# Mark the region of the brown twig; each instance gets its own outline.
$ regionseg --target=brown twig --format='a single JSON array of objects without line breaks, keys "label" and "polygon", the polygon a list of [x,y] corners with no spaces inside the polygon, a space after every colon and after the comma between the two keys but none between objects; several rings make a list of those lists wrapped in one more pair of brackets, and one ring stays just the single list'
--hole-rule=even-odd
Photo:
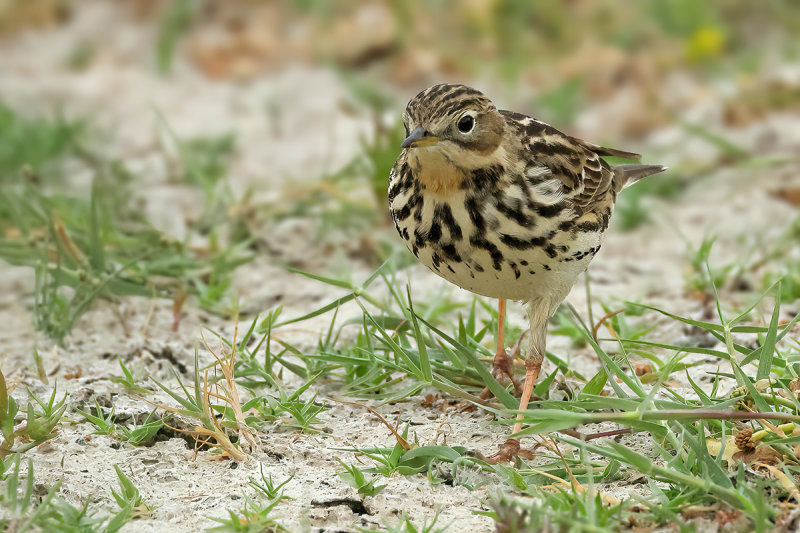
[{"label": "brown twig", "polygon": [[628,434],[632,433],[631,428],[621,428],[623,429],[612,430],[594,433],[583,435],[581,438],[586,441],[593,440],[599,438]]},{"label": "brown twig", "polygon": [[593,328],[592,334],[596,343],[598,340],[598,331],[605,321],[625,311],[623,308],[618,310],[606,313],[603,317],[600,318]]},{"label": "brown twig", "polygon": [[560,430],[559,432],[577,439],[584,441],[594,440],[594,439],[619,435],[632,433],[631,427],[619,429],[587,434],[582,433],[573,429]]},{"label": "brown twig", "polygon": [[400,445],[407,451],[413,449],[415,446],[410,443],[400,435],[388,421],[374,409],[362,403],[330,398],[331,401],[343,404],[361,407],[367,410],[374,415],[390,430],[397,440]]}]

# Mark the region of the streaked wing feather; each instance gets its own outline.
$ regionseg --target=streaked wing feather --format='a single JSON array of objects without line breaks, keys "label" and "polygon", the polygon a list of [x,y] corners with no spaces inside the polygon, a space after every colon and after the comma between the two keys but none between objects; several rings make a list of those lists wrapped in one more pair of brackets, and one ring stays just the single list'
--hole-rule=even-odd
[{"label": "streaked wing feather", "polygon": [[585,208],[604,198],[612,186],[616,193],[623,184],[617,187],[614,171],[600,156],[612,156],[638,160],[639,154],[600,146],[568,135],[545,123],[522,114],[503,110],[502,113],[523,139],[522,148],[528,160],[528,169],[545,167],[550,170],[549,179],[556,178],[565,186],[564,196],[579,207]]}]

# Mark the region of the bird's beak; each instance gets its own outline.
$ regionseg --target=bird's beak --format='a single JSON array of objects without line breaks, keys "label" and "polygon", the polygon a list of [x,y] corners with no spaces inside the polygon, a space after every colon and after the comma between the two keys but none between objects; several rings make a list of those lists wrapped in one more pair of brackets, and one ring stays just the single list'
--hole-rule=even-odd
[{"label": "bird's beak", "polygon": [[439,137],[432,136],[421,127],[416,127],[401,144],[401,148],[409,148],[429,146],[439,141]]}]

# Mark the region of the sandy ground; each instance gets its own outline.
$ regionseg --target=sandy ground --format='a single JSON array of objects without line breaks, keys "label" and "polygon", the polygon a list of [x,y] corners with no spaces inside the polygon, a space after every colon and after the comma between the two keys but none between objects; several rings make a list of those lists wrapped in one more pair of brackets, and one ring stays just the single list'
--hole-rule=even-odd
[{"label": "sandy ground", "polygon": [[[209,518],[243,505],[243,496],[253,494],[246,481],[262,468],[277,481],[294,475],[275,514],[290,531],[348,531],[392,522],[404,512],[418,523],[440,511],[439,525],[452,523],[452,531],[492,531],[492,520],[472,513],[488,509],[487,500],[503,489],[491,475],[468,471],[458,473],[481,487],[473,492],[456,482],[432,486],[424,476],[392,476],[379,496],[363,498],[335,475],[341,469],[336,457],[353,464],[354,456],[337,448],[393,445],[394,439],[382,424],[362,409],[334,403],[321,416],[323,432],[304,435],[277,425],[259,435],[264,448],[244,464],[213,460],[208,452],[195,453],[183,438],[171,438],[141,449],[91,432],[93,428],[71,409],[114,404],[121,422],[146,415],[152,408],[109,380],[119,373],[117,358],[173,386],[170,367],[190,368],[201,329],[206,326],[232,334],[234,324],[190,308],[177,333],[171,331],[171,302],[131,298],[122,301],[116,314],[109,303],[99,302],[82,319],[64,348],[40,337],[36,343],[51,376],[49,386],[40,382],[33,371],[32,272],[4,265],[0,279],[0,360],[5,376],[19,382],[14,395],[24,403],[27,389],[46,396],[57,381],[60,394],[67,393],[70,408],[56,438],[26,454],[34,459],[38,491],[63,478],[61,495],[76,504],[90,498],[98,508],[114,508],[110,488],[117,484],[112,464],[119,464],[155,508],[152,517],[129,523],[123,531],[193,531],[213,525]],[[114,22],[114,33],[101,30],[114,20],[111,7],[98,5],[53,32],[21,34],[2,44],[0,94],[7,104],[39,111],[55,104],[71,115],[88,115],[100,131],[112,131],[106,150],[130,163],[140,178],[145,214],[160,228],[180,238],[197,203],[197,192],[165,181],[158,109],[180,137],[236,131],[238,151],[230,175],[235,192],[252,186],[260,199],[276,198],[287,184],[310,181],[347,163],[359,149],[359,135],[370,131],[370,117],[341,111],[348,90],[334,73],[321,68],[297,67],[245,84],[208,81],[179,60],[170,78],[154,77],[151,53],[138,49],[148,27]],[[768,168],[712,168],[696,175],[687,192],[669,203],[650,199],[654,222],[627,233],[612,231],[590,271],[595,302],[641,301],[686,315],[701,316],[703,304],[686,293],[684,277],[687,267],[685,239],[696,245],[707,234],[718,235],[712,260],[721,265],[742,255],[742,250],[761,250],[776,240],[798,213],[796,208],[771,194],[783,185],[800,183],[800,164],[796,162]],[[365,263],[347,260],[347,251],[324,255],[314,238],[312,225],[302,219],[284,223],[280,234],[264,236],[274,254],[261,256],[238,270],[235,283],[243,308],[263,312],[282,302],[285,316],[296,316],[339,296],[342,292],[286,271],[281,265],[288,262],[322,274],[346,263],[357,281],[371,272]],[[420,397],[378,408],[386,419],[408,421],[421,443],[447,442],[491,454],[508,431],[483,412],[442,411],[422,406]],[[791,154],[800,147],[800,117],[775,115],[732,134],[734,141],[767,154]],[[624,148],[657,155],[664,164],[712,160],[718,155],[712,146],[674,126]],[[76,35],[107,37],[102,53],[87,71],[78,74],[58,67],[65,51],[75,44]],[[331,318],[326,315],[279,333],[301,349],[311,349]],[[455,299],[468,297],[417,265],[406,271],[416,295],[431,290],[449,291]],[[567,339],[551,336],[549,348],[589,374],[598,362],[588,351],[572,348]],[[676,343],[694,333],[648,314],[656,327],[652,336]],[[711,127],[720,122],[719,108],[707,101],[686,113]],[[585,136],[602,135],[598,112],[590,108],[580,122]],[[265,98],[288,103],[276,118],[263,114]],[[605,489],[618,497],[643,488],[621,482]],[[716,360],[691,369],[700,383],[709,383],[705,371],[716,369]],[[581,284],[568,298],[581,312],[587,307]],[[723,293],[727,305],[741,305],[750,297],[729,290]],[[523,314],[519,305],[511,305],[511,321],[521,325]],[[320,388],[320,400],[338,396],[334,386]],[[784,307],[786,317],[800,311],[797,301]],[[628,438],[633,447],[647,446],[643,439]],[[353,306],[342,311],[355,317],[359,310]],[[79,366],[81,377],[65,378]],[[787,70],[785,76],[800,78],[800,72]],[[169,402],[164,394],[152,395]]]}]

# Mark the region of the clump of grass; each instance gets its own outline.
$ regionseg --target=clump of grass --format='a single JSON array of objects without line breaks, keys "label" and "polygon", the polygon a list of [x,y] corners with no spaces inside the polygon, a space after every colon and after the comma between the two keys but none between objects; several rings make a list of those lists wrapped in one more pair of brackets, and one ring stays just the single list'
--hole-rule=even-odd
[{"label": "clump of grass", "polygon": [[[48,176],[56,176],[66,156],[79,152],[78,147],[84,143],[84,127],[60,119],[54,122],[26,118],[0,107],[0,126],[13,141],[7,154],[0,148],[0,175],[19,177],[0,192],[0,258],[10,264],[32,267],[36,275],[35,304],[35,325],[61,343],[88,308],[99,298],[112,300],[126,296],[176,298],[187,293],[196,295],[204,308],[220,313],[226,312],[233,269],[250,260],[249,242],[244,238],[223,249],[214,238],[208,250],[196,250],[157,231],[129,203],[128,185],[133,178],[121,163],[106,161],[81,149],[80,153],[96,174],[88,197],[77,194]],[[232,145],[232,138],[227,137],[207,145],[188,142],[182,151],[189,176],[209,189],[224,171],[224,157]],[[229,198],[215,190],[207,192],[208,198]],[[225,214],[215,203],[208,211]],[[214,228],[223,224],[218,217],[211,222]]]},{"label": "clump of grass", "polygon": [[502,533],[520,533],[538,531],[608,531],[619,525],[627,514],[624,508],[631,507],[632,503],[619,503],[615,505],[607,505],[596,491],[577,491],[573,489],[562,490],[557,491],[537,490],[535,499],[523,503],[509,498],[502,498],[492,503],[493,511],[480,513],[491,517],[495,522],[496,531]]},{"label": "clump of grass", "polygon": [[194,0],[176,0],[168,3],[160,21],[159,30],[156,45],[156,57],[158,69],[161,74],[168,74],[171,68],[180,37],[186,32],[201,3]]},{"label": "clump of grass", "polygon": [[38,328],[61,342],[97,298],[113,299],[120,296],[171,297],[186,289],[200,296],[200,300],[207,308],[218,309],[229,285],[232,270],[251,259],[244,243],[202,258],[181,243],[171,240],[147,225],[139,226],[117,219],[101,204],[103,196],[101,186],[96,184],[88,202],[62,197],[47,198],[32,188],[26,189],[26,195],[16,200],[18,237],[0,237],[0,257],[10,263],[34,268],[36,275],[36,291],[35,320]]},{"label": "clump of grass", "polygon": [[[523,420],[530,425],[519,434],[563,432],[556,439],[584,453],[598,454],[613,462],[644,474],[651,479],[668,483],[694,502],[722,501],[736,509],[750,519],[757,530],[763,530],[776,516],[776,508],[757,494],[766,487],[764,478],[747,476],[741,463],[728,459],[736,473],[733,479],[721,468],[722,450],[712,453],[711,441],[722,441],[736,432],[736,421],[757,420],[773,435],[774,452],[765,456],[781,462],[791,471],[797,458],[793,449],[783,446],[783,442],[794,442],[798,437],[785,437],[785,430],[776,429],[771,421],[792,422],[790,429],[798,426],[800,419],[793,411],[798,407],[796,396],[769,394],[770,388],[788,391],[788,381],[797,375],[777,346],[799,318],[779,327],[780,298],[776,298],[769,324],[765,326],[740,325],[750,314],[757,302],[732,319],[726,319],[719,304],[714,283],[709,281],[717,307],[719,323],[690,319],[647,306],[641,306],[680,322],[703,329],[723,343],[725,350],[654,343],[639,339],[620,339],[623,360],[609,356],[593,338],[590,330],[583,326],[584,335],[604,365],[600,372],[615,391],[617,397],[601,396],[585,389],[576,400],[569,402],[536,401],[524,414]],[[698,399],[692,400],[665,385],[666,378],[675,370],[682,354],[687,352],[714,356],[730,364],[732,372],[716,374],[735,380],[740,386],[729,397],[716,397],[716,384],[710,395],[689,378]],[[650,433],[656,460],[613,441],[586,442],[586,436],[577,436],[573,429],[585,423],[612,422],[635,431]],[[663,367],[650,391],[646,391],[635,372],[629,374],[623,368],[631,368],[626,347],[646,347],[672,350],[676,354],[670,363]],[[749,348],[733,336],[742,334],[756,334],[760,339],[755,348]],[[650,487],[663,503],[673,499],[654,485]],[[757,364],[755,380],[742,369],[752,363]],[[772,383],[767,379],[770,375],[785,376]],[[773,287],[770,294],[780,295],[780,287]],[[659,399],[658,392],[666,393],[670,399]],[[756,380],[764,380],[772,385],[761,386]],[[706,275],[710,276],[711,269],[706,265]],[[680,505],[672,510],[679,513]]]},{"label": "clump of grass", "polygon": [[94,426],[96,434],[112,436],[122,441],[128,442],[134,446],[145,446],[153,442],[156,435],[165,425],[164,419],[156,416],[155,412],[151,412],[142,424],[135,424],[135,421],[131,427],[117,425],[113,407],[106,416],[102,409],[96,399],[94,414],[78,409],[75,410],[81,414],[84,418]]},{"label": "clump of grass", "polygon": [[[415,524],[404,512],[399,521],[393,524],[383,524],[384,530],[388,533],[443,533],[449,529],[450,524],[438,527],[436,526],[439,516],[438,510],[431,519],[426,518],[421,525]],[[374,533],[378,530],[358,528],[363,533]]]},{"label": "clump of grass", "polygon": [[104,414],[103,409],[95,398],[95,412],[94,414],[78,409],[75,410],[80,414],[90,423],[95,427],[95,434],[112,436],[116,431],[116,427],[114,411],[114,407],[109,411],[108,415]]},{"label": "clump of grass", "polygon": [[[181,388],[182,393],[176,393],[160,382],[151,377],[154,382],[182,407],[178,408],[153,403],[164,410],[197,420],[200,424],[192,430],[180,430],[194,437],[199,445],[209,445],[220,450],[223,454],[237,461],[247,460],[247,453],[260,447],[255,430],[246,423],[234,374],[236,347],[236,335],[234,335],[231,352],[226,356],[219,356],[207,345],[208,350],[215,358],[214,371],[220,370],[224,382],[209,377],[209,373],[206,369],[201,380],[198,350],[195,348],[194,375],[194,389],[191,393],[184,385],[177,373],[173,369],[173,373]],[[226,425],[236,430],[239,446],[233,444]],[[218,420],[217,413],[231,413],[222,421]],[[214,399],[223,403],[213,403]]]},{"label": "clump of grass", "polygon": [[[33,491],[34,487],[34,478],[33,461],[29,459],[27,465],[24,484],[21,484],[20,472],[21,454],[15,454],[9,458],[0,459],[2,466],[2,482],[4,490],[0,494],[0,504],[5,512],[5,516],[0,521],[4,530],[26,531],[45,520],[53,508],[53,499],[61,485],[59,481],[49,490],[36,509],[34,509]],[[23,487],[22,494],[19,494],[19,487]]]},{"label": "clump of grass", "polygon": [[228,518],[208,517],[221,525],[210,529],[210,531],[243,532],[265,532],[274,533],[288,531],[271,515],[277,505],[287,498],[281,489],[294,477],[291,476],[276,486],[272,480],[271,475],[268,480],[264,475],[262,464],[261,471],[261,483],[250,478],[249,483],[257,492],[257,499],[244,496],[245,502],[243,507],[233,510],[228,510]]},{"label": "clump of grass", "polygon": [[137,518],[149,516],[152,512],[153,508],[145,503],[138,489],[128,477],[124,473],[118,465],[113,465],[119,481],[119,492],[115,491],[112,487],[111,491],[114,498],[122,512],[126,512],[130,518]]},{"label": "clump of grass", "polygon": [[385,489],[386,485],[376,485],[376,479],[368,479],[364,472],[355,465],[347,465],[337,457],[337,461],[343,466],[344,470],[337,473],[338,476],[357,491],[359,495],[363,496],[374,497]]},{"label": "clump of grass", "polygon": [[207,517],[220,525],[209,529],[208,531],[253,533],[257,532],[266,533],[276,533],[288,531],[272,515],[273,510],[281,502],[281,498],[268,502],[256,502],[245,495],[245,505],[238,509],[228,511],[228,518]]},{"label": "clump of grass", "polygon": [[112,376],[110,381],[123,385],[128,391],[142,393],[146,393],[150,391],[137,384],[142,378],[137,376],[132,368],[124,364],[121,359],[117,359],[122,372],[122,376]]},{"label": "clump of grass", "polygon": [[[370,459],[375,463],[365,471],[389,477],[395,474],[406,475],[427,474],[432,477],[437,475],[437,469],[440,464],[455,464],[464,467],[472,466],[480,463],[479,460],[471,458],[466,448],[462,446],[427,445],[423,446],[415,445],[407,449],[398,442],[393,448],[350,448],[342,449]],[[456,472],[450,474],[457,478],[457,466]]]},{"label": "clump of grass", "polygon": [[[299,365],[290,362],[284,358],[286,354],[300,354],[298,350],[289,344],[283,343],[284,348],[280,354],[272,354],[271,349],[271,340],[272,326],[280,314],[280,309],[271,312],[262,322],[256,317],[241,342],[232,341],[216,332],[211,332],[236,355],[232,372],[237,383],[251,389],[252,397],[240,408],[243,412],[256,413],[243,418],[248,425],[258,428],[269,422],[279,421],[283,425],[304,431],[315,431],[314,426],[320,423],[317,416],[327,408],[316,401],[316,394],[306,400],[301,399],[301,395],[307,391],[323,372],[319,371],[312,375]],[[290,394],[280,383],[280,376],[275,374],[272,368],[275,362],[279,362],[293,372],[308,380]],[[236,419],[234,410],[230,407],[219,405],[214,408],[221,413],[226,421]],[[252,349],[248,347],[259,322],[267,329]],[[265,386],[278,388],[278,396],[267,394],[256,394],[254,390]],[[265,350],[264,364],[258,361],[256,354],[263,345]]]},{"label": "clump of grass", "polygon": [[[16,426],[16,418],[19,413],[19,406],[9,392],[4,375],[0,371],[0,431],[3,439],[0,445],[0,459],[15,453],[23,453],[35,447],[52,438],[56,435],[55,429],[67,407],[65,394],[60,401],[56,401],[58,387],[54,387],[51,395],[48,401],[43,401],[29,391],[30,400],[25,411],[25,419],[22,425]],[[19,442],[19,446],[14,447]]]},{"label": "clump of grass", "polygon": [[[476,395],[486,386],[510,409],[517,401],[490,374],[479,354],[489,361],[493,353],[480,343],[487,328],[476,328],[476,311],[473,305],[466,323],[450,336],[432,324],[455,307],[447,305],[429,306],[419,313],[415,311],[409,295],[403,295],[394,289],[394,281],[386,276],[392,266],[387,262],[359,286],[350,282],[301,273],[319,281],[348,290],[348,294],[308,314],[273,326],[277,327],[308,319],[332,310],[350,301],[354,301],[363,309],[362,333],[358,338],[359,345],[344,353],[330,346],[311,357],[297,354],[302,360],[327,363],[326,372],[341,369],[351,394],[387,401],[397,401],[416,394],[425,387],[431,386],[460,398],[480,404],[486,403]],[[379,301],[367,293],[366,288],[380,277],[390,293],[387,302]],[[365,305],[377,306],[382,314],[374,315]]]},{"label": "clump of grass", "polygon": [[[346,449],[374,462],[355,483],[369,490],[368,473],[414,475],[425,473],[433,484],[452,474],[454,482],[474,489],[487,481],[467,478],[471,467],[497,476],[514,491],[535,496],[554,509],[575,509],[569,512],[539,512],[508,504],[523,527],[566,526],[587,522],[600,529],[633,520],[656,525],[674,521],[689,522],[682,514],[689,501],[725,505],[762,531],[777,519],[776,500],[763,497],[764,490],[776,495],[791,493],[798,458],[793,447],[800,438],[800,418],[795,413],[800,404],[789,386],[798,376],[794,355],[784,347],[799,317],[787,323],[779,323],[782,290],[779,284],[732,318],[723,312],[716,290],[718,278],[703,254],[698,260],[705,287],[717,308],[717,321],[689,318],[647,305],[628,303],[617,309],[603,306],[607,314],[589,326],[568,306],[559,315],[559,330],[593,351],[602,365],[595,375],[583,379],[556,355],[547,354],[557,368],[536,386],[537,398],[523,414],[524,428],[519,436],[553,434],[553,461],[532,468],[520,460],[516,468],[487,464],[458,446],[418,446],[399,436],[395,447]],[[392,402],[418,394],[425,386],[472,402],[511,425],[518,401],[487,372],[492,352],[481,344],[485,334],[493,328],[491,321],[480,328],[475,305],[460,318],[452,335],[435,325],[438,309],[459,310],[434,304],[419,308],[407,295],[399,293],[389,264],[361,284],[305,274],[348,291],[345,295],[299,318],[283,321],[267,320],[266,332],[335,310],[351,301],[361,306],[362,318],[339,326],[361,328],[352,342],[340,347],[334,321],[320,340],[316,354],[289,350],[302,364],[283,367],[301,374],[313,367],[340,384],[344,393]],[[716,337],[724,348],[673,344],[648,340],[653,321],[646,321],[647,313],[656,313]],[[650,484],[656,501],[639,506],[612,500],[592,487],[617,480],[631,470],[667,485]],[[690,367],[683,360],[686,353],[713,357],[730,366],[730,372],[715,372],[710,393],[689,376],[694,398],[672,388],[669,377]],[[745,422],[762,426],[749,452],[720,451]],[[649,433],[651,454],[642,453],[608,438],[632,432]],[[582,384],[563,400],[548,399],[549,388],[558,374]],[[764,325],[751,325],[756,306],[767,296],[774,301]],[[383,280],[390,297],[378,300],[367,289],[377,279]],[[647,374],[638,375],[630,359],[634,355],[651,361]],[[720,380],[733,379],[738,386],[730,396],[718,395]],[[756,459],[772,461],[761,472],[745,470],[743,462]],[[481,401],[476,393],[486,386],[495,394],[495,401]],[[583,426],[601,423],[606,426],[597,433],[580,433]],[[617,345],[614,352],[608,351],[609,341]],[[446,464],[454,473],[443,473]]]},{"label": "clump of grass", "polygon": [[294,474],[293,474],[282,482],[276,485],[271,475],[267,478],[264,474],[263,463],[260,467],[260,472],[261,482],[249,477],[248,484],[266,497],[267,499],[272,500],[279,498],[285,499],[282,489],[286,485],[294,478]]},{"label": "clump of grass", "polygon": [[58,162],[69,156],[77,156],[83,153],[83,145],[87,131],[86,121],[69,119],[57,112],[53,118],[39,117],[30,117],[20,114],[10,107],[0,102],[0,137],[4,140],[0,147],[0,183],[6,188],[18,180],[23,169],[27,168],[34,174],[49,184],[57,175]]},{"label": "clump of grass", "polygon": [[[115,533],[133,519],[148,516],[151,512],[152,508],[145,504],[140,495],[138,489],[116,464],[115,468],[119,481],[119,491],[110,489],[119,509],[108,516],[102,517],[89,509],[89,500],[80,507],[76,507],[57,496],[62,483],[58,481],[48,489],[44,497],[39,501],[34,496],[34,469],[32,459],[28,461],[23,484],[20,471],[21,455],[16,454],[3,461],[2,483],[3,487],[0,491],[0,507],[4,512],[0,524],[4,530],[21,532],[28,531],[77,531],[93,533]],[[22,494],[18,493],[21,486]]]},{"label": "clump of grass", "polygon": [[247,404],[248,407],[256,410],[263,421],[281,421],[284,425],[298,429],[302,432],[314,431],[314,426],[321,423],[316,416],[328,408],[316,402],[316,394],[307,400],[300,399],[300,395],[308,389],[317,379],[318,375],[313,377],[294,392],[289,395],[283,388],[279,388],[279,397],[267,395],[257,396]]}]

